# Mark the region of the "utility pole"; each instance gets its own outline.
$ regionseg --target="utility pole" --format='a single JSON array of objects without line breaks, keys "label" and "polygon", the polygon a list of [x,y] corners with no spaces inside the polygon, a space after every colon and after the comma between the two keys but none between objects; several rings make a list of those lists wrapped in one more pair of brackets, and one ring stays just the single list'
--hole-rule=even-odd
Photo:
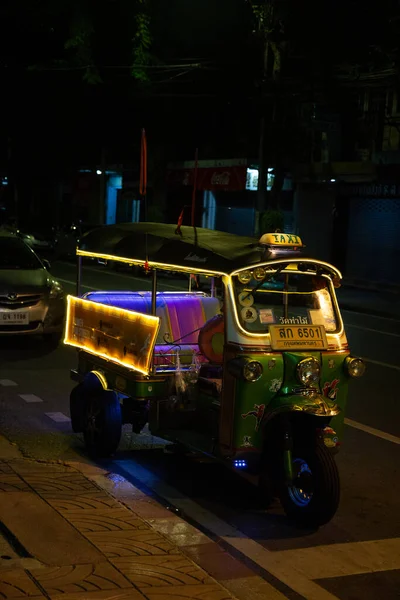
[{"label": "utility pole", "polygon": [[9,192],[9,204],[12,208],[13,217],[15,220],[15,224],[18,228],[19,214],[19,203],[17,182],[16,169],[16,162],[14,156],[12,145],[12,139],[10,135],[8,138],[7,154],[8,162],[8,179],[10,191]]},{"label": "utility pole", "polygon": [[281,71],[281,46],[276,42],[275,33],[278,25],[277,8],[278,0],[249,0],[257,23],[257,34],[262,42],[263,56],[263,64],[262,77],[260,85],[260,91],[261,113],[258,157],[259,167],[259,173],[256,208],[257,217],[256,222],[256,233],[259,233],[259,220],[260,214],[267,209],[267,188],[268,170],[273,159],[273,150],[271,146],[272,131],[277,115],[277,101],[276,94],[269,94],[273,101],[267,104],[265,98],[265,88],[275,86]]},{"label": "utility pole", "polygon": [[103,143],[101,150],[100,179],[99,206],[99,224],[104,226],[106,219],[106,212],[105,208],[106,200],[106,151]]}]

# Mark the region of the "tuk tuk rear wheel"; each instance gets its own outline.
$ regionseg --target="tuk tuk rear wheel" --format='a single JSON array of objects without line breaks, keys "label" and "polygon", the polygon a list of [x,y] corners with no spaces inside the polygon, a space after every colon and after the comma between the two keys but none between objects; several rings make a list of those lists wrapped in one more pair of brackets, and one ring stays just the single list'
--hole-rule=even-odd
[{"label": "tuk tuk rear wheel", "polygon": [[114,391],[106,390],[101,390],[88,397],[85,406],[83,433],[86,448],[89,454],[94,457],[107,457],[113,454],[118,448],[122,432],[122,415],[120,403],[117,395]]},{"label": "tuk tuk rear wheel", "polygon": [[[291,485],[281,483],[280,488],[280,501],[289,519],[293,521],[299,526],[312,527],[318,527],[330,521],[336,513],[340,498],[340,482],[338,469],[332,454],[323,443],[317,441],[313,444],[294,447],[292,454],[293,481]],[[282,459],[282,481],[284,480],[283,465]]]}]

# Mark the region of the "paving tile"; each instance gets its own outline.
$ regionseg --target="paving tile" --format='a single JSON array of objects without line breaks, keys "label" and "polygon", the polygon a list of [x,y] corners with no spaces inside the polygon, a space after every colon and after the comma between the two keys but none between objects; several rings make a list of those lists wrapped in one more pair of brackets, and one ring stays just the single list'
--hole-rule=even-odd
[{"label": "paving tile", "polygon": [[102,475],[90,476],[90,480],[98,484],[100,488],[101,488],[113,496],[118,500],[123,500],[121,501],[136,499],[145,499],[147,496],[135,487],[123,477],[116,474],[110,473],[106,476]]},{"label": "paving tile", "polygon": [[[41,494],[46,500],[46,502],[61,501],[74,501],[78,498],[83,498],[91,501],[94,499],[100,499],[104,500],[105,496],[97,487],[86,490],[82,490],[74,492],[69,491],[65,491],[57,492],[59,491],[46,492],[45,494]],[[103,508],[107,508],[104,505]]]},{"label": "paving tile", "polygon": [[130,530],[107,532],[95,532],[86,534],[87,539],[91,541],[99,550],[109,558],[141,556],[148,556],[177,554],[180,552],[170,542],[153,530],[150,529],[145,531],[139,530]]},{"label": "paving tile", "polygon": [[125,590],[131,586],[130,582],[108,562],[104,562],[96,565],[75,565],[45,568],[31,572],[32,576],[37,580],[46,592],[53,597],[62,594],[71,594],[81,592],[95,592],[109,590],[121,589]]},{"label": "paving tile", "polygon": [[175,517],[164,519],[155,519],[149,518],[148,521],[155,530],[164,535],[174,543],[179,546],[206,544],[210,542],[210,538],[197,530],[197,529],[180,518],[175,516]]},{"label": "paving tile", "polygon": [[30,491],[30,488],[24,480],[16,474],[10,473],[4,473],[0,472],[0,492],[17,491],[21,491],[23,490]]},{"label": "paving tile", "polygon": [[222,581],[223,586],[229,590],[235,597],[242,598],[248,598],[252,600],[287,600],[287,596],[283,594],[262,578],[259,576],[254,576],[237,579],[227,580]]},{"label": "paving tile", "polygon": [[59,493],[68,494],[80,494],[89,491],[98,491],[98,487],[96,486],[87,479],[79,474],[68,472],[56,472],[49,474],[45,474],[23,473],[21,474],[24,479],[36,492],[44,497],[57,497]]},{"label": "paving tile", "polygon": [[71,511],[86,511],[101,510],[107,508],[119,508],[120,504],[110,496],[99,491],[94,491],[92,492],[72,497],[68,494],[59,494],[60,497],[55,499],[47,498],[46,499],[51,506],[62,513],[67,513]]},{"label": "paving tile", "polygon": [[111,531],[134,530],[147,530],[151,527],[141,519],[137,518],[132,512],[125,508],[120,507],[118,508],[109,508],[97,510],[90,513],[84,510],[69,511],[63,515],[79,531],[85,534],[88,532],[102,532]]},{"label": "paving tile", "polygon": [[209,585],[198,585],[176,586],[153,588],[145,588],[142,590],[148,600],[231,600],[232,596],[227,591],[217,584],[211,584]]},{"label": "paving tile", "polygon": [[[49,565],[69,565],[74,562],[80,564],[104,562],[104,556],[68,522],[39,496],[30,492],[20,491],[18,492],[9,492],[1,494],[0,507],[0,519],[19,540],[29,553],[42,563]],[[27,515],[29,515],[29,521],[27,527]]]},{"label": "paving tile", "polygon": [[76,471],[70,467],[63,464],[57,463],[42,462],[38,461],[34,461],[27,459],[17,461],[13,461],[13,468],[18,474],[22,475],[29,474],[40,475],[54,473],[76,473]]},{"label": "paving tile", "polygon": [[0,598],[5,600],[11,598],[24,598],[28,597],[33,598],[43,598],[41,592],[25,571],[21,569],[15,569],[0,572]]},{"label": "paving tile", "polygon": [[210,584],[214,583],[207,573],[200,569],[191,561],[183,555],[176,555],[174,556],[147,556],[123,558],[114,559],[112,562],[139,590],[143,591],[143,588],[185,585]]},{"label": "paving tile", "polygon": [[156,502],[147,499],[139,498],[135,498],[133,499],[124,499],[123,504],[132,510],[138,515],[142,518],[147,520],[154,519],[164,519],[175,518],[176,516],[174,513]]},{"label": "paving tile", "polygon": [[0,473],[14,473],[13,469],[11,467],[8,462],[4,461],[0,461]]},{"label": "paving tile", "polygon": [[208,552],[202,551],[204,544],[197,546],[186,546],[183,551],[187,555],[198,565],[218,581],[226,579],[236,579],[255,576],[255,574],[252,570],[226,552],[216,544],[207,544]]},{"label": "paving tile", "polygon": [[132,588],[124,590],[115,589],[104,591],[99,590],[91,592],[85,592],[69,593],[50,595],[51,600],[147,600],[143,594]]}]

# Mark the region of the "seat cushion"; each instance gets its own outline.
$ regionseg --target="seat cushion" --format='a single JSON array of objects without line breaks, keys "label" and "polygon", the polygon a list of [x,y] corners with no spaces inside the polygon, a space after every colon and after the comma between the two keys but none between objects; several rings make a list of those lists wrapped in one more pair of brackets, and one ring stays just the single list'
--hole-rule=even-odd
[{"label": "seat cushion", "polygon": [[[156,313],[160,318],[160,328],[156,342],[155,355],[156,364],[165,364],[170,360],[172,365],[176,362],[176,350],[178,346],[182,364],[191,364],[194,352],[198,355],[198,361],[203,363],[206,359],[200,355],[198,344],[199,331],[207,321],[219,313],[220,303],[218,299],[197,293],[175,292],[159,292],[157,296]],[[88,300],[146,314],[151,314],[151,292],[115,291],[117,292],[90,292],[84,296]],[[165,356],[170,354],[174,356]]]}]

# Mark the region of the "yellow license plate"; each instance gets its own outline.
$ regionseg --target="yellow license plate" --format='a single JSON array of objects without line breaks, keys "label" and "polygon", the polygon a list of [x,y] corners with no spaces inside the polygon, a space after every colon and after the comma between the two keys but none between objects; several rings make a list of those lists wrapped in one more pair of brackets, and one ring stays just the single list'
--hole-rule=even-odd
[{"label": "yellow license plate", "polygon": [[271,340],[271,349],[283,351],[287,350],[326,350],[328,346],[325,329],[322,325],[270,325],[269,329]]}]

